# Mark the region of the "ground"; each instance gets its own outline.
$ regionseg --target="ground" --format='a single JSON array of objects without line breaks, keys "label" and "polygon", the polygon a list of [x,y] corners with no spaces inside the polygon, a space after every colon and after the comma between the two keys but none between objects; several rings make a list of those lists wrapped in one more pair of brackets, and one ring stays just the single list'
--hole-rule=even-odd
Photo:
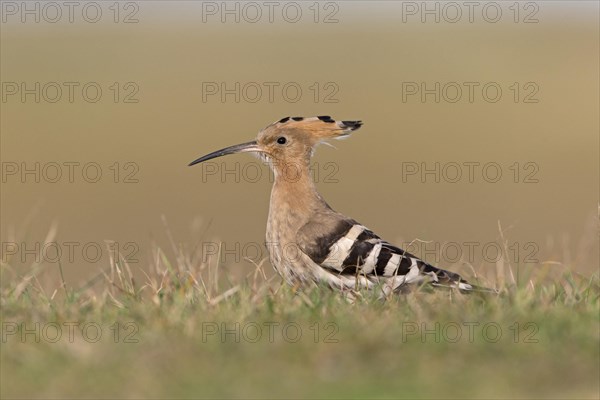
[{"label": "ground", "polygon": [[381,302],[366,292],[352,304],[323,287],[301,292],[280,284],[278,277],[267,278],[265,262],[240,283],[227,282],[226,272],[204,266],[177,265],[164,258],[146,275],[143,284],[136,283],[126,265],[113,264],[99,277],[78,289],[59,284],[51,293],[41,286],[37,277],[45,272],[39,266],[21,275],[5,264],[2,269],[2,331],[1,374],[2,398],[403,398],[599,398],[599,277],[585,277],[569,272],[549,280],[547,275],[521,271],[518,281],[505,283],[499,295],[471,294],[423,288]]}]

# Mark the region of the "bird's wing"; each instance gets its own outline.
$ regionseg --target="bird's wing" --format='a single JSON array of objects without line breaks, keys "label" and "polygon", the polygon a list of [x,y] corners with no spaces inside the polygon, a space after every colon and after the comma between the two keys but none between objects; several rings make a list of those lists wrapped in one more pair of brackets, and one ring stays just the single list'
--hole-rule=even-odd
[{"label": "bird's wing", "polygon": [[332,218],[325,215],[315,218],[301,228],[298,232],[298,244],[301,250],[312,259],[312,261],[333,273],[344,275],[362,275],[370,277],[386,277],[405,276],[405,283],[421,281],[427,278],[431,283],[441,286],[446,285],[468,290],[473,287],[455,273],[434,267],[415,256],[383,240],[370,230],[352,219],[342,218]]}]

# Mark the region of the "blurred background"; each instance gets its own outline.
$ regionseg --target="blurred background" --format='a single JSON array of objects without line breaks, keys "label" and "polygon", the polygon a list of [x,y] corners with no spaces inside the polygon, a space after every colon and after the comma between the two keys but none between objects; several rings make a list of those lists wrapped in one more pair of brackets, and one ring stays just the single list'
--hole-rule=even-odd
[{"label": "blurred background", "polygon": [[253,139],[262,127],[285,116],[331,115],[335,119],[363,119],[364,127],[349,139],[317,150],[314,169],[318,188],[334,209],[353,217],[393,243],[406,244],[419,238],[410,249],[429,261],[459,270],[470,265],[483,277],[493,273],[500,245],[510,256],[512,264],[532,264],[560,271],[570,269],[588,275],[598,268],[599,117],[599,39],[597,2],[474,2],[474,6],[440,2],[228,2],[89,2],[85,3],[2,2],[1,49],[1,148],[2,170],[1,210],[2,260],[23,273],[36,261],[49,266],[43,279],[54,288],[60,280],[55,264],[61,263],[68,285],[78,286],[109,264],[110,249],[125,257],[138,273],[152,263],[154,243],[171,254],[185,249],[195,263],[210,259],[233,273],[246,274],[254,269],[248,260],[267,257],[263,246],[271,180],[267,168],[248,155],[231,156],[203,166],[187,167],[188,162],[211,151]]}]

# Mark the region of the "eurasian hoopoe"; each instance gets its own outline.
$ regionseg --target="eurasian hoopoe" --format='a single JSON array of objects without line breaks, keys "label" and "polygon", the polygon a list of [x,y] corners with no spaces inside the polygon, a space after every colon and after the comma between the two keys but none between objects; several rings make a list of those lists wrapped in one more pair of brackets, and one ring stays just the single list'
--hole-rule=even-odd
[{"label": "eurasian hoopoe", "polygon": [[287,117],[273,123],[259,132],[256,140],[222,149],[206,155],[193,161],[190,166],[218,157],[234,153],[253,152],[269,163],[275,178],[271,195],[266,237],[270,260],[276,271],[290,284],[296,286],[323,282],[332,288],[344,291],[380,287],[384,297],[410,283],[428,282],[436,286],[454,287],[466,291],[482,289],[470,284],[457,274],[437,268],[385,241],[361,224],[333,210],[324,200],[315,188],[310,170],[310,161],[316,146],[324,141],[343,138],[361,127],[362,121],[335,121],[329,115],[309,118]]}]

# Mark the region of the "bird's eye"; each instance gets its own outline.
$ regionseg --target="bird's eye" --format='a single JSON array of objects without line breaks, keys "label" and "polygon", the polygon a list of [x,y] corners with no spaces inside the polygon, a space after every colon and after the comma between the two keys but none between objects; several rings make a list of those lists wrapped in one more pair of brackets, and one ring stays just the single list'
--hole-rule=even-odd
[{"label": "bird's eye", "polygon": [[277,139],[277,143],[282,145],[286,143],[287,141],[287,139],[286,138],[282,136]]}]

